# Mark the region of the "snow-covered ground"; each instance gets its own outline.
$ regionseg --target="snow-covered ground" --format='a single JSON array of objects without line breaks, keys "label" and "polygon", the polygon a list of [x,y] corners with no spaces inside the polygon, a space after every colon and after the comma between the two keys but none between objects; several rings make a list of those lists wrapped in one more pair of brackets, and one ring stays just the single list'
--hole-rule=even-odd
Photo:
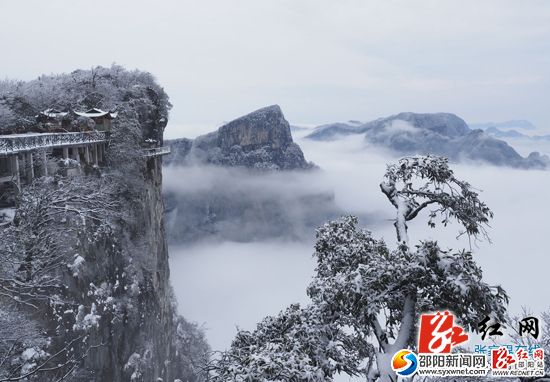
[{"label": "snow-covered ground", "polygon": [[10,222],[13,220],[16,211],[15,208],[0,208],[0,226],[1,226]]},{"label": "snow-covered ground", "polygon": [[[314,266],[311,256],[313,249],[312,243],[266,242],[241,244],[228,242],[190,247],[170,247],[172,283],[179,301],[180,312],[190,319],[204,324],[209,341],[214,349],[220,350],[229,347],[237,326],[251,330],[264,315],[275,314],[290,303],[308,301],[304,291],[313,274]],[[472,248],[488,282],[492,284],[501,284],[509,293],[511,298],[510,311],[519,313],[522,306],[531,307],[535,313],[550,308],[546,280],[550,261],[546,241],[550,211],[550,201],[546,191],[550,186],[550,171],[527,171],[487,166],[453,165],[457,175],[482,190],[481,197],[493,210],[495,215],[489,231],[493,243],[484,242]],[[385,170],[385,164],[391,160],[387,155],[374,149],[364,148],[362,138],[351,137],[340,142],[325,143],[299,140],[307,159],[316,162],[324,171],[319,173],[319,182],[330,186],[335,190],[337,204],[350,212],[377,211],[379,219],[368,224],[376,236],[385,238],[389,245],[393,245],[395,239],[391,221],[393,209],[379,190],[378,185]],[[409,229],[411,242],[431,237],[452,248],[469,248],[468,238],[456,239],[457,227],[430,229],[423,218],[419,216]]]}]

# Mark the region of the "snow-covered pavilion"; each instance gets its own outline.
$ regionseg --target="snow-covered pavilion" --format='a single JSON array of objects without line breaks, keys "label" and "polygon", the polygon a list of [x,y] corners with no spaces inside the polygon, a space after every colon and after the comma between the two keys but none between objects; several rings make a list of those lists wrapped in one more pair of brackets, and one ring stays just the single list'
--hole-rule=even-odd
[{"label": "snow-covered pavilion", "polygon": [[[8,195],[11,199],[20,190],[22,185],[30,183],[35,177],[46,176],[58,170],[61,165],[68,176],[74,172],[80,173],[83,165],[94,167],[100,166],[106,163],[106,152],[110,139],[111,121],[117,117],[117,113],[104,111],[95,107],[84,112],[74,111],[61,111],[54,109],[47,109],[36,116],[38,122],[47,126],[37,129],[41,132],[30,132],[19,134],[0,135],[0,207],[6,203],[4,196]],[[143,145],[143,157],[147,160],[156,160],[156,158],[170,153],[169,147],[160,147],[157,142],[151,142],[145,141]],[[83,131],[70,131],[71,123],[75,116],[90,118],[95,122],[94,128]]]},{"label": "snow-covered pavilion", "polygon": [[81,112],[77,111],[74,111],[75,114],[81,117],[85,117],[90,118],[96,123],[95,129],[102,131],[110,131],[111,127],[111,121],[117,117],[117,112],[104,111],[97,108],[93,108],[86,111]]}]

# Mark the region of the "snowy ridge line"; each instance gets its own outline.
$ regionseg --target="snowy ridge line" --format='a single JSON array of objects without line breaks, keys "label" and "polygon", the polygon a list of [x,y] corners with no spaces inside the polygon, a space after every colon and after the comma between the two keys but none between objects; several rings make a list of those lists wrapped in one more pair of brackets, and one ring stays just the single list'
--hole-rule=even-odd
[{"label": "snowy ridge line", "polygon": [[8,155],[44,148],[51,148],[84,144],[104,142],[108,140],[108,133],[101,131],[91,131],[87,132],[50,133],[36,133],[9,135],[0,136],[0,155]]}]

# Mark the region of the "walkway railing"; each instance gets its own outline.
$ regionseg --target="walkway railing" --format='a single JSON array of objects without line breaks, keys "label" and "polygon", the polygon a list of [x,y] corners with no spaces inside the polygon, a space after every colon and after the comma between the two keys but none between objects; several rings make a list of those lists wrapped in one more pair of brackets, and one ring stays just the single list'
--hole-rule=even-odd
[{"label": "walkway railing", "polygon": [[108,133],[100,131],[90,131],[88,132],[49,133],[35,133],[7,135],[0,136],[0,156],[4,155],[8,155],[44,148],[53,148],[67,146],[72,146],[82,144],[103,142],[108,140]]},{"label": "walkway railing", "polygon": [[143,150],[145,151],[145,156],[148,157],[158,156],[162,155],[166,155],[171,153],[169,145],[164,147],[159,147],[147,149]]}]

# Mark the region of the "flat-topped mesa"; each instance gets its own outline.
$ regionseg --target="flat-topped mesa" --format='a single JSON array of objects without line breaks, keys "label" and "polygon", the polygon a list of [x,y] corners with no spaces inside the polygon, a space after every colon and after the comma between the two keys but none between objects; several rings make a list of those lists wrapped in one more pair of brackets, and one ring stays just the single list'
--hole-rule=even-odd
[{"label": "flat-topped mesa", "polygon": [[179,139],[169,142],[172,153],[166,160],[165,164],[185,165],[192,164],[209,164],[234,167],[242,167],[265,170],[284,170],[307,169],[314,168],[313,164],[306,161],[303,153],[299,146],[293,141],[289,124],[278,105],[272,105],[258,110],[225,124],[216,131],[196,138],[195,140]]}]

